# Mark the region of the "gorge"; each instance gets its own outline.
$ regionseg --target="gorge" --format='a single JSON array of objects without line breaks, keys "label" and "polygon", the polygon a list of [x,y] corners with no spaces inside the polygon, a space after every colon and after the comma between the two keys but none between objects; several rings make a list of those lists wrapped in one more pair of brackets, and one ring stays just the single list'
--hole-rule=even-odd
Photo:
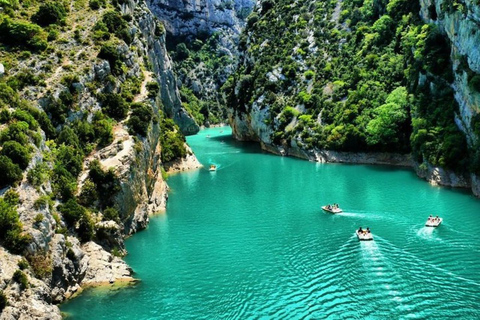
[{"label": "gorge", "polygon": [[479,105],[480,99],[480,6],[476,0],[346,0],[340,1],[284,0],[195,0],[88,0],[50,2],[5,0],[0,3],[0,319],[61,319],[59,304],[89,285],[135,280],[130,267],[120,258],[126,254],[124,238],[147,227],[150,214],[165,211],[168,195],[166,168],[189,168],[180,162],[199,167],[183,136],[198,134],[200,127],[230,122],[235,139],[258,142],[268,152],[322,162],[343,162],[410,166],[429,183],[470,189],[480,197]]}]

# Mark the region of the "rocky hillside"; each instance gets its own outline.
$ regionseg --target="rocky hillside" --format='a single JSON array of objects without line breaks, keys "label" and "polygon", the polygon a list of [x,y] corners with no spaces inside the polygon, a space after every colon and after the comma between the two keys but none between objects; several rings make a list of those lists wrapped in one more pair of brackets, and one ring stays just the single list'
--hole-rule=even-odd
[{"label": "rocky hillside", "polygon": [[123,243],[124,237],[146,227],[149,214],[163,210],[168,195],[163,166],[190,155],[182,135],[198,132],[198,126],[181,104],[171,61],[166,49],[165,29],[143,1],[89,1],[53,2],[5,0],[0,2],[0,294],[0,319],[62,319],[57,304],[78,291],[81,286],[128,281],[134,281],[131,270],[120,257],[126,253]]},{"label": "rocky hillside", "polygon": [[225,85],[233,130],[238,139],[259,141],[266,150],[320,161],[377,162],[408,163],[409,157],[419,175],[434,183],[463,187],[472,187],[475,194],[480,195],[477,176],[480,172],[478,140],[480,133],[478,122],[480,88],[478,14],[480,7],[475,1],[348,0],[323,2],[304,0],[293,2],[286,0],[273,1],[263,0],[247,19],[247,27],[240,40],[241,56],[237,71]]},{"label": "rocky hillside", "polygon": [[174,61],[174,65],[178,78],[182,104],[193,116],[197,123],[208,125],[227,121],[224,97],[220,93],[220,89],[234,69],[237,62],[239,35],[245,24],[245,19],[250,13],[254,4],[254,0],[237,0],[225,1],[215,0],[189,1],[151,0],[149,6],[159,19],[164,22],[167,31],[168,49]]}]

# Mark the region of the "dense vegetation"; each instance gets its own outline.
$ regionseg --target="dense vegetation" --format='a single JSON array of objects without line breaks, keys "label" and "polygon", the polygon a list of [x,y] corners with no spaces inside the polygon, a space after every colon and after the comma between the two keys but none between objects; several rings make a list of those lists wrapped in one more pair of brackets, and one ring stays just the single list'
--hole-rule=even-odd
[{"label": "dense vegetation", "polygon": [[[275,145],[289,145],[294,140],[300,147],[352,151],[381,151],[411,153],[420,164],[425,160],[432,164],[459,171],[468,168],[468,150],[465,138],[454,122],[457,107],[450,84],[452,80],[449,43],[434,24],[425,24],[419,19],[419,2],[404,0],[377,0],[314,1],[264,0],[258,10],[248,17],[247,27],[240,41],[244,54],[237,71],[224,85],[229,107],[240,113],[249,113],[254,103],[267,111],[265,123],[273,129],[271,140]],[[477,86],[476,78],[471,76],[471,86]]]},{"label": "dense vegetation", "polygon": [[[163,147],[162,160],[171,161],[186,154],[183,136],[171,119],[167,119],[153,107],[160,107],[158,82],[154,81],[147,84],[147,98],[139,102],[134,102],[144,81],[143,70],[137,75],[131,70],[126,57],[127,52],[136,52],[137,48],[132,44],[135,39],[130,16],[121,14],[119,1],[91,0],[77,0],[70,3],[62,1],[28,1],[2,0],[0,4],[0,61],[8,71],[0,80],[0,188],[17,186],[21,183],[27,183],[36,188],[41,196],[35,200],[35,210],[49,209],[55,218],[58,232],[76,235],[84,242],[98,237],[95,223],[101,220],[112,220],[123,222],[114,198],[120,190],[120,182],[113,169],[102,168],[98,161],[90,162],[88,175],[79,191],[79,176],[84,168],[85,158],[94,151],[110,145],[114,139],[114,129],[121,122],[137,142],[149,135],[153,124],[160,128]],[[0,201],[0,244],[14,253],[22,253],[32,239],[24,230],[16,210],[18,201],[12,188]],[[87,74],[100,59],[108,60],[110,72],[103,77],[88,78]],[[41,277],[49,273],[48,260],[30,256],[29,260],[35,273]],[[46,219],[43,213],[38,213],[32,223],[35,229]],[[80,101],[86,94],[92,97],[87,107]],[[139,59],[141,69],[150,68],[148,61]],[[24,278],[18,273],[18,282]],[[71,48],[79,48],[79,53]],[[91,107],[97,102],[98,107]]]},{"label": "dense vegetation", "polygon": [[230,55],[232,54],[220,46],[220,37],[224,36],[220,30],[209,35],[204,34],[200,34],[194,39],[185,39],[180,37],[169,42],[170,53],[174,61],[180,85],[180,93],[183,106],[195,120],[200,125],[216,124],[227,121],[227,116],[224,97],[219,92],[221,87],[225,82],[232,70],[235,58]]}]

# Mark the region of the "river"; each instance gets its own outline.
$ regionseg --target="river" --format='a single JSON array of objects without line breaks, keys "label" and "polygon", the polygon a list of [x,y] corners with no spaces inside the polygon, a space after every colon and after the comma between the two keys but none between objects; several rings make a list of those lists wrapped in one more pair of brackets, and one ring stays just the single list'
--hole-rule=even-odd
[{"label": "river", "polygon": [[[116,290],[88,289],[80,296],[62,305],[61,310],[74,319],[224,319],[373,318],[378,319],[407,318],[480,318],[480,201],[464,191],[432,186],[420,179],[409,169],[384,166],[329,164],[321,164],[263,153],[256,144],[243,143],[233,140],[230,128],[212,128],[186,139],[206,169],[171,176],[167,181],[171,189],[166,213],[152,217],[148,228],[127,240],[127,261],[141,281],[135,286]],[[353,232],[360,226],[370,227],[375,241],[359,242]],[[442,216],[444,220],[439,228],[428,228],[423,225],[430,214]],[[345,212],[333,215],[322,211],[319,206],[336,202]],[[208,172],[208,166],[213,163],[218,166],[217,172]]]}]

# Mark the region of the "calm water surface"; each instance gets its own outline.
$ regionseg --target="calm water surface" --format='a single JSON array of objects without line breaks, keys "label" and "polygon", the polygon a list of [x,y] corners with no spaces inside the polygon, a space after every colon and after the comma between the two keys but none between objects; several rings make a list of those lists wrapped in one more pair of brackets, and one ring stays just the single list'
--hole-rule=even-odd
[{"label": "calm water surface", "polygon": [[[417,178],[411,170],[379,166],[320,164],[263,153],[254,145],[233,141],[228,128],[216,128],[203,131],[187,140],[206,168],[213,162],[219,169],[211,174],[207,169],[171,176],[168,181],[171,190],[166,214],[153,217],[147,230],[127,240],[127,262],[132,266],[141,282],[133,287],[114,291],[94,289],[63,305],[62,310],[76,319],[208,319],[283,318],[294,319],[345,318],[376,319],[399,318],[410,319],[438,318],[469,319],[480,318],[480,201],[465,192],[432,186]],[[353,232],[360,226],[370,227],[375,238],[373,242],[358,242]],[[437,229],[423,227],[429,213],[444,217],[444,223]],[[335,215],[322,212],[319,206],[337,201],[345,212]]]}]

